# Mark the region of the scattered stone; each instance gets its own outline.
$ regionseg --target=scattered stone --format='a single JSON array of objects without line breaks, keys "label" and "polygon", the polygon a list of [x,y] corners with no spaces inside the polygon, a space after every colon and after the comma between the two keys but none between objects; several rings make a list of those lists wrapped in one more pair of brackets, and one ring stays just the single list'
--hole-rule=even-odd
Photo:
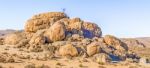
[{"label": "scattered stone", "polygon": [[3,63],[11,63],[15,62],[15,60],[11,55],[5,54],[1,54],[0,58],[0,62]]},{"label": "scattered stone", "polygon": [[37,45],[33,44],[32,46],[31,44],[28,50],[32,52],[42,52],[43,50],[42,46],[41,45]]},{"label": "scattered stone", "polygon": [[139,64],[147,64],[147,62],[146,58],[142,57],[141,59],[140,57]]}]

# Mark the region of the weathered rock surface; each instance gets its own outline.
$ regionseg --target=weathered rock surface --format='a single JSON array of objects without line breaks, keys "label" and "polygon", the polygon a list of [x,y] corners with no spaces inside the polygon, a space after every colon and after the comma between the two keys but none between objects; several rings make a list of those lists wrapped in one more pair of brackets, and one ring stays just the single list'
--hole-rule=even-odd
[{"label": "weathered rock surface", "polygon": [[103,53],[99,53],[99,54],[94,55],[93,60],[94,61],[100,64],[104,64],[110,62],[111,60],[111,59],[107,54]]},{"label": "weathered rock surface", "polygon": [[127,45],[122,42],[122,41],[111,35],[106,35],[104,38],[104,42],[108,45],[113,46],[115,49],[123,51],[129,50],[128,49]]},{"label": "weathered rock surface", "polygon": [[63,23],[59,22],[54,23],[48,30],[47,30],[45,35],[46,35],[49,42],[61,41],[62,40],[65,38],[65,29]]},{"label": "weathered rock surface", "polygon": [[99,29],[98,25],[95,24],[90,22],[84,22],[82,28],[83,26],[83,31],[82,29],[84,37],[89,38],[97,37],[101,37],[102,36],[102,32],[100,28]]},{"label": "weathered rock surface", "polygon": [[87,53],[90,57],[91,56],[97,53],[100,53],[100,47],[98,42],[92,42],[91,44],[87,45]]},{"label": "weathered rock surface", "polygon": [[16,32],[11,34],[10,34],[6,36],[4,40],[4,44],[12,45],[16,45],[17,44],[22,40],[26,38],[27,37],[25,37],[23,32]]},{"label": "weathered rock surface", "polygon": [[39,30],[48,28],[55,22],[63,18],[67,18],[66,14],[61,12],[47,12],[49,13],[44,13],[33,16],[32,18],[28,20],[25,26],[25,31],[28,32],[35,32]]},{"label": "weathered rock surface", "polygon": [[34,45],[32,44],[37,45],[41,45],[45,43],[46,39],[44,36],[44,33],[40,31],[40,32],[35,33],[32,37],[29,42],[30,45]]},{"label": "weathered rock surface", "polygon": [[61,47],[60,46],[59,53],[61,56],[72,56],[73,57],[78,55],[78,51],[77,51],[76,47],[75,47],[71,44],[67,44],[65,45]]}]

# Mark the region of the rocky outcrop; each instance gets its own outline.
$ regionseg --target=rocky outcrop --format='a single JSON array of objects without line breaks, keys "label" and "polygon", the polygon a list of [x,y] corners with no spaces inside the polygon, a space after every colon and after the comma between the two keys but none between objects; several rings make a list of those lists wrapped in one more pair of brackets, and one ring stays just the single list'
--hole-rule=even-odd
[{"label": "rocky outcrop", "polygon": [[28,52],[34,52],[34,53],[38,52],[40,53],[45,52],[49,54],[49,56],[43,55],[42,57],[38,57],[38,59],[42,59],[42,58],[51,56],[56,57],[61,57],[72,56],[70,57],[80,56],[85,58],[90,57],[94,57],[94,61],[95,61],[98,63],[105,63],[113,60],[117,58],[117,59],[121,60],[127,58],[128,50],[128,48],[126,44],[119,39],[111,35],[107,35],[103,37],[102,38],[102,33],[101,29],[98,25],[91,22],[87,22],[82,20],[79,18],[74,18],[70,19],[65,13],[59,12],[47,12],[49,13],[44,13],[33,16],[32,18],[27,21],[24,31],[16,33],[11,34],[7,36],[6,37],[4,40],[4,44],[15,45],[17,44],[17,47],[24,50]]}]

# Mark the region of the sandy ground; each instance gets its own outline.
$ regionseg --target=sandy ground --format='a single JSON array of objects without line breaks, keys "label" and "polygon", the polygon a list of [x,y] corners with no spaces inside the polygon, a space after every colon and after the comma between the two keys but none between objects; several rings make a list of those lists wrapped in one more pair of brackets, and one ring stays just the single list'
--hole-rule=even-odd
[{"label": "sandy ground", "polygon": [[[0,65],[5,68],[23,68],[28,65],[35,65],[36,67],[44,65],[50,66],[48,67],[53,68],[150,68],[150,64],[145,64],[131,63],[124,61],[125,62],[111,63],[103,64],[99,64],[93,61],[92,60],[91,58],[87,58],[77,57],[71,59],[65,58],[54,58],[49,60],[45,60],[29,59],[25,59],[17,58],[16,56],[15,61],[16,62],[9,63],[11,62],[6,63],[2,63],[1,61]],[[25,54],[30,55],[42,55],[42,53],[27,52],[21,49],[15,48],[11,45],[0,45],[0,54],[5,53],[9,54],[10,55],[27,55]]]},{"label": "sandy ground", "polygon": [[44,65],[42,64],[47,65],[51,68],[150,68],[150,64],[144,65],[137,64],[133,63],[127,63],[123,62],[111,64],[110,63],[108,64],[100,64],[90,61],[84,62],[80,61],[77,59],[70,60],[66,59],[59,59],[55,60],[42,61],[34,60],[23,60],[23,62],[19,63],[0,63],[0,65],[1,65],[6,68],[12,67],[17,68],[24,68],[26,65],[33,64],[31,65],[35,64],[35,66],[41,66]]}]

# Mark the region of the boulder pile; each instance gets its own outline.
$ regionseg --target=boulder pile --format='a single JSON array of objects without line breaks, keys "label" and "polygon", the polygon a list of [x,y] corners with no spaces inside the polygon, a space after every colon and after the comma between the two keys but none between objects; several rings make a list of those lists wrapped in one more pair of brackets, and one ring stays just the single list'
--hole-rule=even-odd
[{"label": "boulder pile", "polygon": [[70,19],[65,13],[59,12],[50,12],[46,13],[42,13],[34,16],[26,22],[25,29],[22,31],[16,32],[5,37],[4,42],[4,44],[11,45],[12,45],[19,48],[24,48],[30,52],[45,52],[50,53],[55,57],[67,56],[74,57],[80,56],[85,57],[91,57],[95,56],[95,61],[99,63],[104,63],[108,61],[115,60],[124,60],[127,58],[128,52],[128,48],[126,44],[124,43],[119,39],[111,35],[107,35],[103,37],[102,36],[102,32],[100,27],[96,24],[91,22],[87,22],[78,18],[74,18]]}]

